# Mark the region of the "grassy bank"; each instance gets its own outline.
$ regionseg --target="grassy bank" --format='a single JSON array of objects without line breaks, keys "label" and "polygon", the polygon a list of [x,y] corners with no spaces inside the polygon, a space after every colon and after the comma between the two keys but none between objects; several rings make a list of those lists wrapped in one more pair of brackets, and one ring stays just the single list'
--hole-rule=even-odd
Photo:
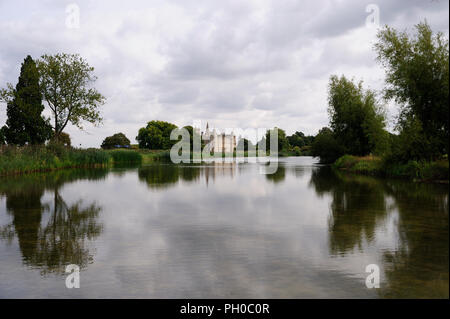
[{"label": "grassy bank", "polygon": [[66,168],[85,167],[100,167],[118,163],[138,162],[142,160],[142,156],[138,152],[127,150],[119,150],[107,151],[99,149],[79,149],[61,146],[62,145],[48,145],[46,146],[27,146],[23,147],[9,146],[2,146],[0,149],[0,175],[20,174],[33,172],[54,170]]},{"label": "grassy bank", "polygon": [[410,161],[407,163],[389,163],[380,157],[370,156],[360,157],[348,155],[344,155],[337,160],[333,165],[334,168],[352,173],[376,176],[412,179],[418,181],[444,181],[448,182],[449,178],[449,163],[446,158],[436,161],[431,162],[419,161]]}]

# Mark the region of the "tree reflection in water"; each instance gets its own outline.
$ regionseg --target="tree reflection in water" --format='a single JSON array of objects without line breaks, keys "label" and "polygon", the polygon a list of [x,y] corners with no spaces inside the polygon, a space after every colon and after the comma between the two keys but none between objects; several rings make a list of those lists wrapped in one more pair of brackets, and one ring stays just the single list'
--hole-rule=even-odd
[{"label": "tree reflection in water", "polygon": [[[12,217],[12,223],[0,228],[0,237],[10,242],[17,237],[24,264],[31,267],[36,267],[40,269],[42,274],[51,273],[64,273],[66,264],[76,264],[81,268],[85,268],[93,259],[93,255],[89,252],[88,241],[93,240],[101,234],[102,226],[97,220],[101,207],[94,203],[84,205],[81,199],[74,204],[68,205],[63,198],[59,191],[63,184],[80,179],[102,179],[108,171],[99,169],[97,170],[68,170],[51,173],[23,176],[18,179],[13,177],[4,178],[1,183],[0,194],[6,196],[6,210]],[[48,202],[43,202],[44,192],[51,192],[53,199]]]},{"label": "tree reflection in water", "polygon": [[377,237],[383,236],[384,232],[377,232],[377,228],[384,225],[389,214],[396,214],[398,239],[397,249],[382,251],[383,268],[385,273],[385,284],[377,291],[383,298],[448,298],[449,275],[448,202],[448,186],[394,180],[385,180],[362,176],[354,176],[335,172],[329,167],[322,167],[312,172],[310,184],[319,196],[330,193],[331,197],[329,224],[329,246],[331,255],[353,254],[355,248],[364,250],[364,240],[370,245]]},{"label": "tree reflection in water", "polygon": [[384,191],[377,180],[362,176],[353,176],[352,178],[338,174],[329,167],[323,167],[312,172],[310,184],[314,185],[317,193],[322,196],[325,193],[330,193],[332,197],[331,208],[331,212],[329,218],[329,245],[331,254],[336,255],[346,254],[356,248],[362,250],[364,241],[370,244],[375,238],[376,227],[383,221],[389,208],[387,204]]}]

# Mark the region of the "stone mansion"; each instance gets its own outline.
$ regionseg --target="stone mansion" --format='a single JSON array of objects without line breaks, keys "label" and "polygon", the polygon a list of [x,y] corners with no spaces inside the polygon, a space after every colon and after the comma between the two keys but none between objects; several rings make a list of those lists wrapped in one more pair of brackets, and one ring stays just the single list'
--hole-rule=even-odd
[{"label": "stone mansion", "polygon": [[216,129],[210,130],[207,122],[206,131],[201,133],[201,137],[209,149],[209,151],[223,153],[232,153],[235,149],[237,145],[236,141],[236,137],[233,133],[229,134],[221,133],[217,133]]}]

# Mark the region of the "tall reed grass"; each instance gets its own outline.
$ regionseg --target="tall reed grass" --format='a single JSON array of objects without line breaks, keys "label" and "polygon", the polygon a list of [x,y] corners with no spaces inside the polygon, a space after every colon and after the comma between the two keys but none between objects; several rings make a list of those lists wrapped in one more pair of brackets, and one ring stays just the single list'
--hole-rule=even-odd
[{"label": "tall reed grass", "polygon": [[48,144],[50,145],[28,146],[21,147],[13,146],[0,146],[0,175],[16,174],[65,168],[78,167],[92,167],[105,166],[112,163],[120,163],[141,161],[141,155],[134,151],[106,151],[98,149],[78,149],[64,146],[57,144]]},{"label": "tall reed grass", "polygon": [[114,163],[135,163],[139,162],[139,164],[142,160],[142,155],[136,151],[132,150],[110,150],[112,151],[108,151],[108,153]]}]

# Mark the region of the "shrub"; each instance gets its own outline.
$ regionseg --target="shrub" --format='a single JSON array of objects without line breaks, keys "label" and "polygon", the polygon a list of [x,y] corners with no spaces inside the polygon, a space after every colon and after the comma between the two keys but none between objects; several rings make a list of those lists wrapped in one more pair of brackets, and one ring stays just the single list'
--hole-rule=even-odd
[{"label": "shrub", "polygon": [[341,169],[348,169],[355,165],[357,161],[357,159],[355,156],[349,155],[345,155],[339,158],[338,158],[334,164],[335,167]]},{"label": "shrub", "polygon": [[331,129],[326,127],[321,129],[315,138],[311,146],[311,154],[314,156],[319,156],[321,161],[325,163],[332,163],[341,156],[344,155],[344,150],[342,146],[337,142]]},{"label": "shrub", "polygon": [[105,138],[101,145],[101,148],[106,149],[111,149],[117,147],[117,146],[122,147],[130,147],[130,140],[122,133],[118,133],[111,136]]},{"label": "shrub", "polygon": [[302,154],[301,150],[299,146],[295,146],[294,148],[293,146],[293,150],[292,148],[294,154],[296,155],[294,156],[301,156]]}]

